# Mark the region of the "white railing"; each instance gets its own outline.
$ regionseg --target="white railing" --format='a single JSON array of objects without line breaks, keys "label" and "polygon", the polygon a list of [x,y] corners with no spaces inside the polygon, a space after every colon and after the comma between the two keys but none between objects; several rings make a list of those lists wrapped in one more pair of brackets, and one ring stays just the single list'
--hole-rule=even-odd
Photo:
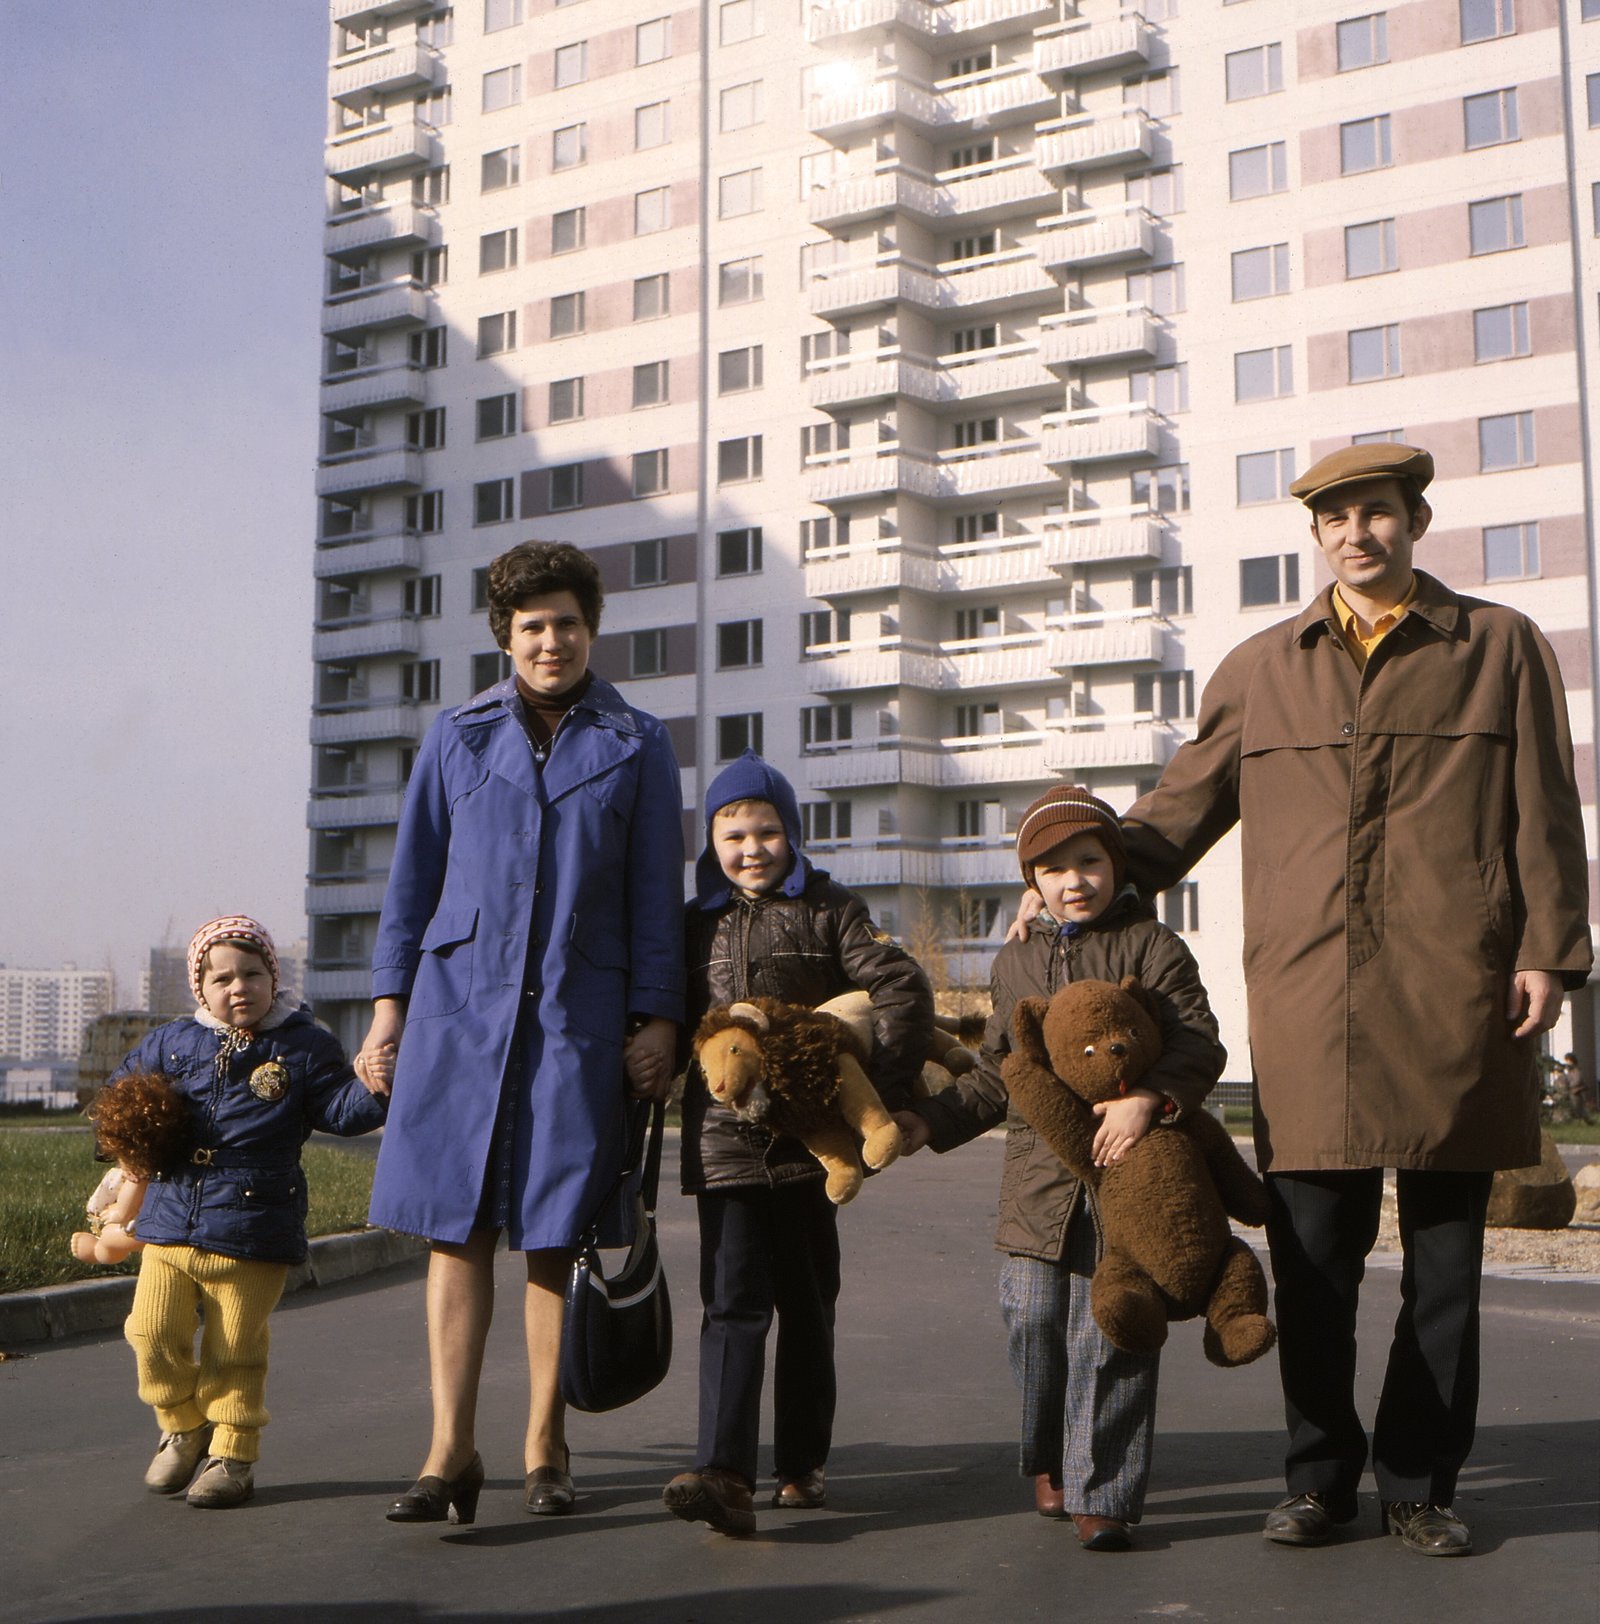
[{"label": "white railing", "polygon": [[361,795],[315,797],[309,802],[307,810],[307,827],[311,829],[328,828],[376,827],[397,823],[403,798],[400,791],[392,792]]},{"label": "white railing", "polygon": [[1149,60],[1155,33],[1143,17],[1135,13],[1113,20],[1077,19],[1036,32],[1033,58],[1034,70],[1042,75],[1080,72]]},{"label": "white railing", "polygon": [[356,625],[313,633],[313,659],[317,661],[334,661],[391,654],[415,654],[421,650],[421,632],[415,617],[394,615]]},{"label": "white railing", "polygon": [[1124,664],[1158,664],[1162,658],[1164,643],[1163,627],[1155,618],[1116,620],[1108,617],[1103,624],[1054,630],[1048,633],[1046,655],[1049,666],[1057,671],[1080,666]]},{"label": "white railing", "polygon": [[316,473],[315,484],[317,496],[328,496],[361,490],[421,485],[421,459],[419,453],[401,449],[390,449],[369,455],[319,467]]},{"label": "white railing", "polygon": [[378,535],[363,535],[345,539],[325,539],[319,543],[314,559],[314,576],[319,579],[336,579],[387,571],[421,568],[422,544],[419,535],[404,531],[394,531]]},{"label": "white railing", "polygon": [[1119,209],[1078,211],[1040,223],[1046,226],[1036,243],[1040,263],[1049,267],[1099,263],[1136,257],[1152,258],[1156,245],[1156,218],[1140,205],[1128,205]]},{"label": "white railing", "polygon": [[1043,458],[1052,465],[1078,461],[1122,459],[1156,455],[1160,442],[1160,418],[1145,402],[1131,402],[1120,405],[1088,408],[1047,415],[1041,419]]},{"label": "white railing", "polygon": [[420,288],[409,284],[373,290],[365,290],[330,301],[323,306],[321,328],[324,335],[375,327],[426,321],[428,312],[427,297]]},{"label": "white railing", "polygon": [[383,243],[413,240],[430,243],[436,242],[440,234],[440,224],[436,214],[411,203],[393,203],[348,216],[336,217],[325,222],[324,251],[331,254],[350,251]]},{"label": "white railing", "polygon": [[1092,167],[1140,156],[1149,157],[1154,149],[1155,125],[1140,108],[1106,116],[1090,112],[1040,126],[1035,143],[1035,160],[1041,170]]},{"label": "white railing", "polygon": [[382,125],[337,136],[327,145],[326,168],[330,175],[340,177],[418,162],[431,162],[435,148],[433,136],[420,122],[398,129]]},{"label": "white railing", "polygon": [[422,734],[421,719],[416,706],[394,703],[351,710],[313,714],[311,721],[310,740],[312,744],[336,744],[372,740],[418,740]]},{"label": "white railing", "polygon": [[372,372],[323,384],[318,407],[324,414],[402,402],[420,402],[424,396],[423,378],[419,368],[403,363]]},{"label": "white railing", "polygon": [[335,62],[331,74],[331,95],[335,100],[381,87],[389,88],[437,83],[441,58],[429,47],[415,43],[392,46]]},{"label": "white railing", "polygon": [[1039,349],[1046,366],[1076,365],[1132,355],[1154,355],[1160,330],[1151,310],[1139,303],[1100,308],[1091,307],[1057,315],[1048,315],[1040,319]]},{"label": "white railing", "polygon": [[382,909],[386,888],[386,881],[355,883],[314,883],[306,887],[304,898],[305,912],[309,915],[354,915],[379,913]]}]

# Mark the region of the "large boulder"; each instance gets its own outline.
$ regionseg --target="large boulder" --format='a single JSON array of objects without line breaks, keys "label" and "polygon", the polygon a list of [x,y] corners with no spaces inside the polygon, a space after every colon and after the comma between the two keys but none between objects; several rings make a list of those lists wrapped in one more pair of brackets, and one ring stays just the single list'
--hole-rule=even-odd
[{"label": "large boulder", "polygon": [[1573,1179],[1576,1196],[1575,1220],[1583,1223],[1600,1224],[1600,1161],[1595,1161],[1579,1170]]},{"label": "large boulder", "polygon": [[1543,1132],[1541,1162],[1535,1167],[1495,1172],[1488,1206],[1487,1223],[1489,1227],[1552,1230],[1565,1228],[1572,1221],[1577,1203],[1575,1187],[1551,1135]]}]

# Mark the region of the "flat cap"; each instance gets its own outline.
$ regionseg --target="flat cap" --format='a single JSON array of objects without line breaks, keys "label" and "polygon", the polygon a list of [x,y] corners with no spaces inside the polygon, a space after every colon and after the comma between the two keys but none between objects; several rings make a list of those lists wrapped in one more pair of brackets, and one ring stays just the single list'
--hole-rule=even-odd
[{"label": "flat cap", "polygon": [[1426,450],[1396,442],[1385,441],[1364,443],[1343,447],[1322,458],[1290,484],[1289,493],[1309,507],[1321,496],[1334,488],[1362,480],[1377,478],[1398,478],[1409,482],[1420,494],[1434,478],[1434,459]]}]

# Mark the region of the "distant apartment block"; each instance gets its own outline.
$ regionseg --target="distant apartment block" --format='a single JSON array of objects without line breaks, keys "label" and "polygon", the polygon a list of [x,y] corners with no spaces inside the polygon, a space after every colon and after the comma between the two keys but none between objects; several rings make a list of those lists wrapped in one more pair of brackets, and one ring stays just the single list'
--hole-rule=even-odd
[{"label": "distant apartment block", "polygon": [[[1011,835],[1019,810],[1050,781],[1081,781],[1121,807],[1151,783],[1192,727],[1204,681],[1230,646],[1306,601],[1325,580],[1289,480],[1322,453],[1355,439],[1406,436],[1436,453],[1435,528],[1419,558],[1455,586],[1527,609],[1549,633],[1566,672],[1593,848],[1595,405],[1600,149],[1600,0],[1419,0],[1375,11],[1318,0],[1153,0],[1138,9],[1037,0],[729,0],[673,10],[666,0],[333,0],[310,831],[308,992],[349,1039],[361,1030],[370,951],[407,770],[430,719],[505,673],[482,614],[487,560],[529,536],[577,541],[599,558],[610,594],[594,666],[671,727],[690,809],[719,765],[753,744],[796,779],[811,851],[894,931],[935,949],[949,977],[981,983],[1017,896]],[[1235,838],[1160,902],[1202,959],[1239,1075],[1247,1074]],[[1571,1041],[1592,1049],[1594,1010],[1582,997]]]},{"label": "distant apartment block", "polygon": [[113,979],[111,971],[84,971],[69,963],[57,969],[20,969],[0,966],[0,1057],[11,1060],[74,1059],[80,1054],[85,1026],[110,1009],[113,993]]}]

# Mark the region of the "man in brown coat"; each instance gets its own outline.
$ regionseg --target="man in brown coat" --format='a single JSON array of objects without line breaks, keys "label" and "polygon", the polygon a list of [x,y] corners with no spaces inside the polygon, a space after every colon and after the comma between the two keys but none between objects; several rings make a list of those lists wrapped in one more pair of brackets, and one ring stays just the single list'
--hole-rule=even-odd
[{"label": "man in brown coat", "polygon": [[1265,1537],[1289,1545],[1322,1544],[1355,1515],[1368,1442],[1353,1399],[1357,1289],[1378,1228],[1384,1168],[1397,1168],[1403,1296],[1374,1427],[1372,1452],[1383,1526],[1425,1555],[1466,1554],[1471,1535],[1449,1507],[1476,1426],[1479,1303],[1485,1209],[1493,1170],[1538,1162],[1537,1036],[1557,1022],[1565,989],[1583,986],[1590,966],[1586,859],[1563,688],[1552,649],[1529,619],[1506,607],[1459,596],[1411,565],[1432,514],[1422,495],[1434,472],[1427,451],[1390,443],[1350,446],[1321,460],[1290,487],[1312,512],[1312,534],[1336,581],[1299,615],[1250,638],[1226,656],[1207,687],[1196,734],[1123,821],[1132,874],[1146,894],[1172,886],[1237,822],[1242,828],[1245,969],[1256,1096],[1256,1150],[1273,1199],[1269,1227],[1288,1429],[1287,1498],[1267,1516]]}]

